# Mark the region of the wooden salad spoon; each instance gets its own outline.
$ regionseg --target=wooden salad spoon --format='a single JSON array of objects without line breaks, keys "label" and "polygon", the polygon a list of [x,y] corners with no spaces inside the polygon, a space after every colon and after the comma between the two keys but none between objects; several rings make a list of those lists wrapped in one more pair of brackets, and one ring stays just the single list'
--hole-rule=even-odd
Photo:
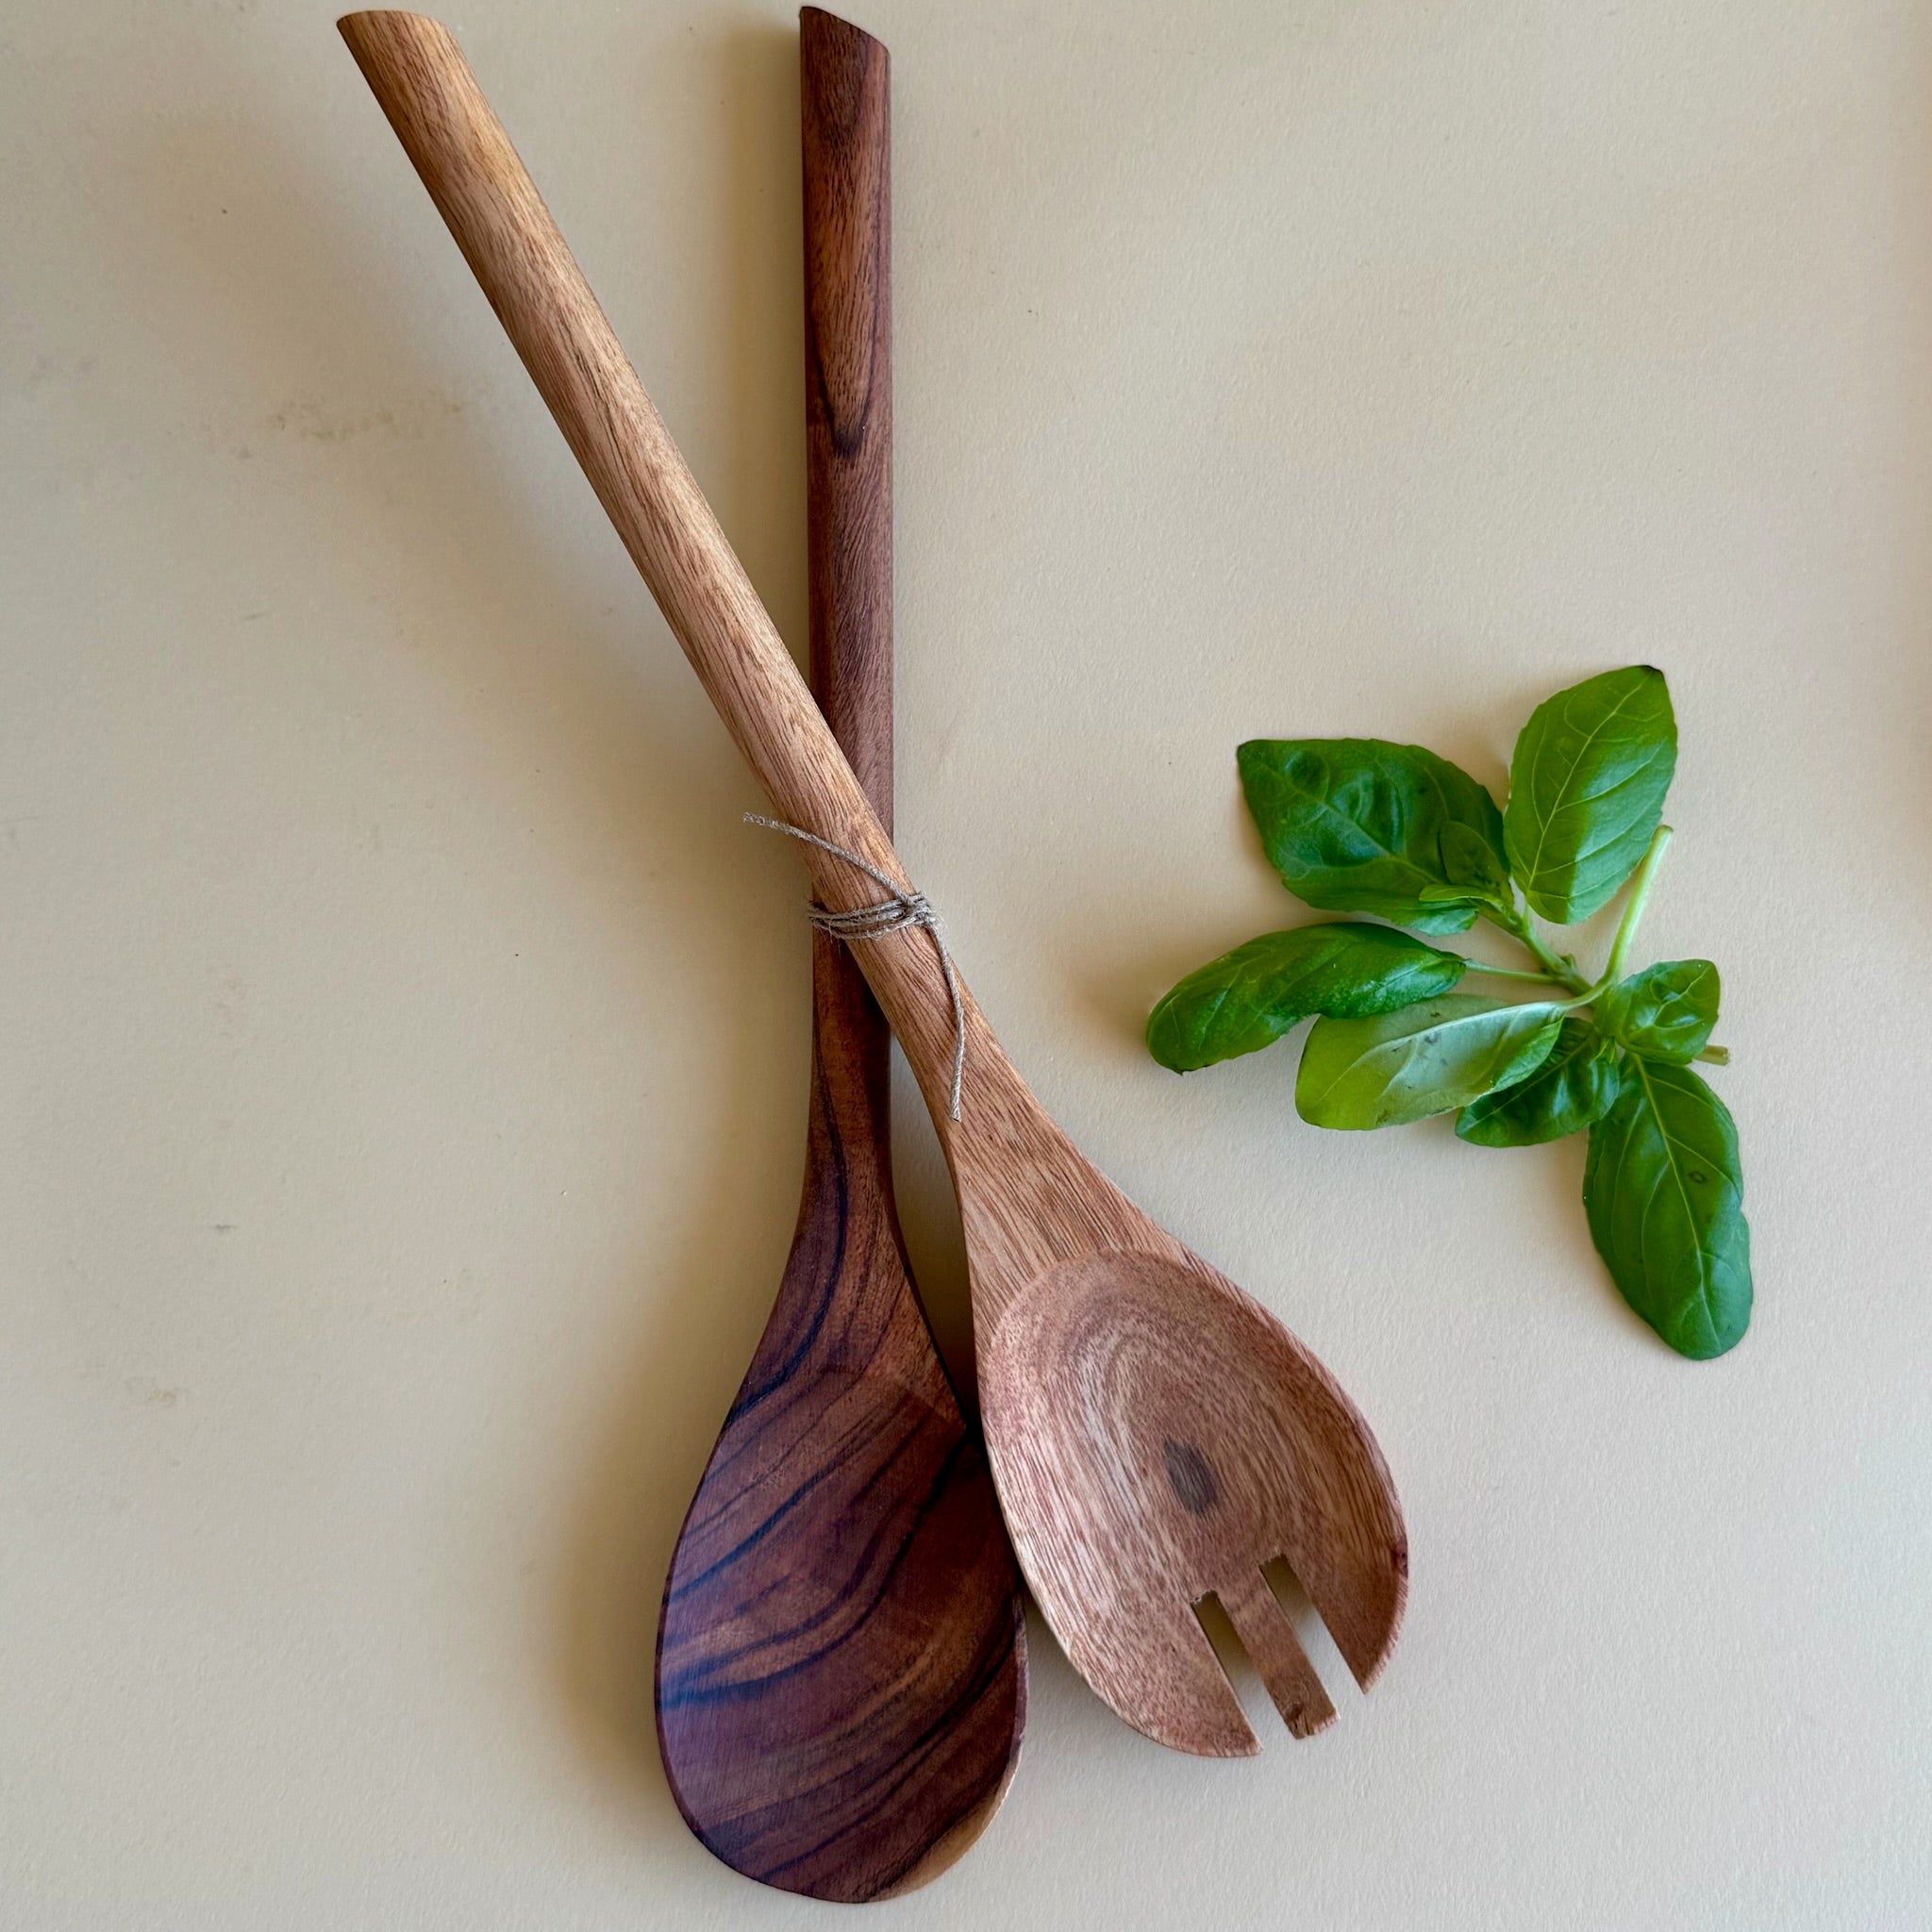
[{"label": "wooden salad spoon", "polygon": [[[773,1313],[691,1507],[667,1578],[655,1679],[658,1730],[670,1788],[694,1834],[728,1865],[769,1885],[841,1903],[884,1898],[925,1883],[969,1846],[997,1807],[1016,1763],[1024,1717],[1024,1623],[1019,1580],[983,1451],[964,1421],[913,1291],[891,1191],[887,1024],[846,946],[812,933],[813,1058],[804,1191],[794,1240]],[[883,45],[830,13],[808,8],[801,18],[811,679],[820,706],[883,824],[891,819],[892,695],[888,55]]]},{"label": "wooden salad spoon", "polygon": [[[852,949],[900,1041],[938,1127],[958,1196],[969,1258],[984,1435],[1008,1532],[1036,1600],[1074,1665],[1124,1720],[1162,1743],[1206,1756],[1249,1755],[1258,1746],[1194,1608],[1217,1596],[1292,1733],[1308,1735],[1334,1711],[1262,1570],[1285,1557],[1364,1688],[1387,1661],[1407,1596],[1407,1539],[1391,1479],[1369,1428],[1330,1374],[1274,1318],[1139,1210],[1074,1149],[1012,1069],[930,928],[902,924]],[[877,902],[880,874],[909,909],[922,906],[875,813],[450,34],[418,15],[349,15],[342,28],[368,81],[691,663],[781,820],[825,841],[799,848],[820,905],[855,914]]]}]

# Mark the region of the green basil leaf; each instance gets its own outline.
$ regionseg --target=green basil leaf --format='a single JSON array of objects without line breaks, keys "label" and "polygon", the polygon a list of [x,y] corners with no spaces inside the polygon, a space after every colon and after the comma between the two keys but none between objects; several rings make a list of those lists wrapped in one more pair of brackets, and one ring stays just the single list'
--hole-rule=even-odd
[{"label": "green basil leaf", "polygon": [[1337,922],[1268,934],[1241,945],[1180,980],[1154,1008],[1145,1030],[1149,1051],[1158,1062],[1181,1074],[1264,1048],[1311,1014],[1359,1016],[1389,1012],[1453,988],[1464,973],[1466,961],[1388,926]]},{"label": "green basil leaf", "polygon": [[1591,1133],[1583,1197],[1592,1240],[1626,1302],[1674,1350],[1698,1360],[1721,1355],[1736,1344],[1748,1325],[1752,1298],[1748,1227],[1741,1209],[1742,1180],[1735,1125],[1723,1103],[1695,1072],[1626,1054],[1619,1097]]},{"label": "green basil leaf", "polygon": [[1651,666],[1634,666],[1598,675],[1555,695],[1536,708],[1519,738],[1511,759],[1511,791],[1504,820],[1508,864],[1533,912],[1557,924],[1576,924],[1606,905],[1641,858],[1657,827],[1676,758],[1676,727],[1664,674]]},{"label": "green basil leaf", "polygon": [[1368,913],[1435,934],[1465,930],[1482,905],[1508,903],[1502,818],[1490,793],[1468,774],[1425,749],[1374,740],[1256,741],[1240,745],[1238,762],[1244,794],[1271,862],[1294,894],[1320,909]]},{"label": "green basil leaf", "polygon": [[1612,1104],[1620,1088],[1616,1049],[1585,1016],[1574,1013],[1563,1020],[1556,1043],[1546,1058],[1525,1079],[1492,1091],[1462,1108],[1456,1125],[1457,1136],[1475,1144],[1493,1147],[1529,1146],[1556,1140],[1593,1124]]},{"label": "green basil leaf", "polygon": [[1550,1052],[1559,1033],[1563,1008],[1553,1003],[1502,1005],[1479,996],[1450,994],[1375,1018],[1317,1020],[1304,1050],[1296,1083],[1296,1107],[1303,1119],[1317,1125],[1352,1131],[1405,1124],[1463,1106],[1491,1090],[1524,1079]]},{"label": "green basil leaf", "polygon": [[1624,979],[1599,996],[1593,1007],[1604,1028],[1622,1044],[1647,1057],[1676,1065],[1689,1065],[1704,1048],[1718,1018],[1721,988],[1718,970],[1711,961],[1694,959],[1660,962]]}]

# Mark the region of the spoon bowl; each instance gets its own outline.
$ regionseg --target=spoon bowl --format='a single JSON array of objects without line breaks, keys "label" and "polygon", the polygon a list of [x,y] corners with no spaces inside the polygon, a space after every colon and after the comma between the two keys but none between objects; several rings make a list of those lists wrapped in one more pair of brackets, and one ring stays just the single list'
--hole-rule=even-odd
[{"label": "spoon bowl", "polygon": [[1127,1722],[1162,1743],[1205,1755],[1250,1755],[1258,1745],[1195,1613],[1208,1595],[1220,1601],[1292,1734],[1306,1738],[1333,1719],[1334,1709],[1263,1574],[1264,1565],[1284,1558],[1323,1617],[1357,1682],[1366,1690],[1384,1663],[1399,1628],[1407,1580],[1406,1537],[1386,1467],[1351,1404],[1315,1358],[1255,1302],[1191,1255],[1103,1248],[1041,1274],[1018,1294],[980,1352],[980,1390],[1000,1493],[1042,1613],[1081,1674]]}]

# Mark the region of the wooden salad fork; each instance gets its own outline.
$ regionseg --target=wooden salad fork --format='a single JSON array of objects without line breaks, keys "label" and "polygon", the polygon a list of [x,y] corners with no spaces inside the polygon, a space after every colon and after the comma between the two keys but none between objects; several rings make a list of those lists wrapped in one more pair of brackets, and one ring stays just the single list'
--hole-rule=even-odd
[{"label": "wooden salad fork", "polygon": [[[1024,1631],[1019,1580],[984,1453],[964,1421],[913,1291],[892,1198],[887,1024],[846,946],[812,933],[813,1059],[805,1185],[796,1232],[773,1313],[692,1502],[667,1575],[654,1690],[662,1760],[676,1803],[699,1840],[741,1873],[785,1890],[844,1903],[895,1896],[937,1875],[973,1842],[997,1807],[1016,1764],[1025,1713]],[[892,698],[888,55],[883,45],[829,13],[808,8],[801,19],[811,678],[821,708],[884,824],[891,816]]]},{"label": "wooden salad fork", "polygon": [[[1308,1735],[1334,1711],[1261,1571],[1285,1557],[1364,1688],[1387,1661],[1407,1597],[1407,1539],[1391,1479],[1368,1426],[1332,1376],[1270,1314],[1139,1210],[1080,1155],[1019,1079],[930,928],[908,925],[855,942],[853,952],[901,1041],[941,1135],[958,1197],[969,1258],[984,1433],[999,1497],[1020,1563],[1048,1623],[1077,1670],[1125,1721],[1164,1744],[1208,1756],[1249,1755],[1258,1746],[1194,1610],[1209,1594],[1219,1599],[1292,1732]],[[342,28],[386,113],[686,653],[781,820],[826,842],[799,848],[820,905],[854,914],[879,900],[873,872],[890,879],[904,907],[921,905],[884,829],[449,33],[420,16],[352,14]],[[957,1051],[964,1045],[958,1108],[952,1102]]]}]

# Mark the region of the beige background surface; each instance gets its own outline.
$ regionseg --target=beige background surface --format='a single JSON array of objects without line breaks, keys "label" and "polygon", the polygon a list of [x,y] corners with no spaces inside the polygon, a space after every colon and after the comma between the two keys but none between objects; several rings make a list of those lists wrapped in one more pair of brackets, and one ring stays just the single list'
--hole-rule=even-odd
[{"label": "beige background surface", "polygon": [[[863,16],[896,56],[901,831],[1014,1056],[1104,1168],[1307,1337],[1374,1418],[1407,1499],[1416,1577],[1406,1637],[1381,1687],[1319,1740],[1233,1766],[1174,1757],[1121,1727],[1036,1630],[1032,1734],[1009,1804],[969,1860],[878,1926],[1906,1927],[1932,1915],[1932,1285],[1926,1278],[1932,563],[1932,8],[1874,0],[1277,0],[1237,6],[878,4]],[[10,1],[0,74],[5,457],[0,466],[0,1921],[24,1932],[830,1924],[713,1865],[676,1821],[646,1721],[656,1597],[681,1512],[758,1329],[789,1238],[803,1140],[806,941],[790,855],[738,821],[756,797],[329,26],[310,0]],[[1685,745],[1647,950],[1722,962],[1760,1307],[1732,1358],[1686,1366],[1623,1311],[1586,1242],[1576,1145],[1503,1158],[1429,1128],[1324,1137],[1292,1118],[1287,1051],[1178,1083],[1137,1045],[1145,1006],[1183,968],[1295,917],[1241,824],[1231,758],[1242,736],[1354,732],[1428,741],[1498,783],[1518,722],[1556,685],[1638,658],[1669,670]],[[470,3],[454,22],[783,627],[803,637],[795,37],[784,6]],[[907,1088],[904,1191],[917,1253],[958,1344],[960,1268],[942,1180]]]}]

